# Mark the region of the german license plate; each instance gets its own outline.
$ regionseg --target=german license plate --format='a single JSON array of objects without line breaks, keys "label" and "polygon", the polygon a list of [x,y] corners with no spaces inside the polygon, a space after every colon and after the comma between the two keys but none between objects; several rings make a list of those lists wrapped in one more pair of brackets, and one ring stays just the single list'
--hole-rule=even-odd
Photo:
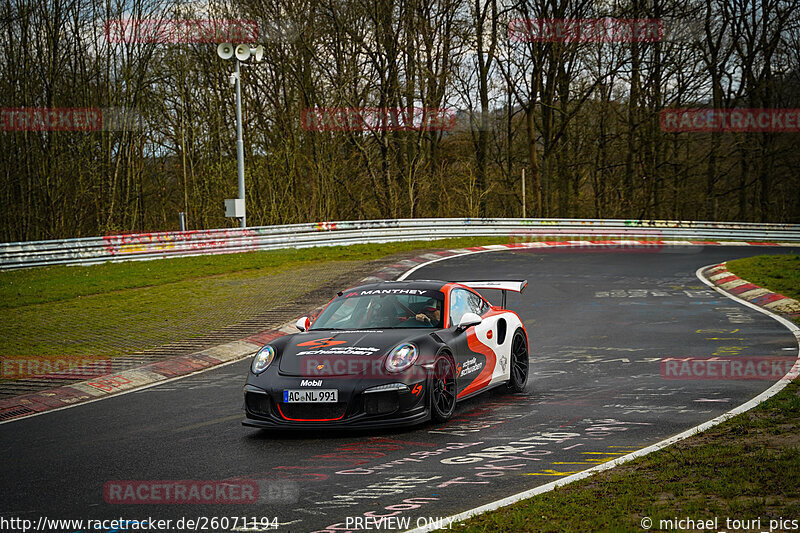
[{"label": "german license plate", "polygon": [[338,402],[338,390],[334,389],[305,389],[301,390],[284,390],[283,397],[283,403],[334,403]]}]

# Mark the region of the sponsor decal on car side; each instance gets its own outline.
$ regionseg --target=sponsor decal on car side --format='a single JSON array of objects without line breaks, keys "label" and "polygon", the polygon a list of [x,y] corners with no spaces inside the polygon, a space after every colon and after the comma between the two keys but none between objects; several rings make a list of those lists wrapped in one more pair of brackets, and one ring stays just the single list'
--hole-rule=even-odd
[{"label": "sponsor decal on car side", "polygon": [[477,361],[476,357],[474,357],[463,363],[459,377],[462,377],[480,370],[483,366],[483,363]]}]

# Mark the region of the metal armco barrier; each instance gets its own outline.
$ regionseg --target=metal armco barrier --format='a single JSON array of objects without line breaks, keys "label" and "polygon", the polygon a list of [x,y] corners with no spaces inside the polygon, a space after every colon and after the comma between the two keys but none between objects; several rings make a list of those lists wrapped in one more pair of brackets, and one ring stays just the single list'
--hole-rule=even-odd
[{"label": "metal armco barrier", "polygon": [[398,219],[328,222],[244,228],[132,234],[73,239],[0,244],[0,270],[41,266],[71,264],[88,265],[110,261],[143,260],[160,258],[276,249],[436,239],[471,236],[508,236],[511,243],[539,240],[568,240],[571,236],[585,240],[607,240],[611,238],[656,240],[711,241],[734,241],[800,243],[800,224],[728,223],[654,220],[550,219],[489,219],[451,218],[447,219]]}]

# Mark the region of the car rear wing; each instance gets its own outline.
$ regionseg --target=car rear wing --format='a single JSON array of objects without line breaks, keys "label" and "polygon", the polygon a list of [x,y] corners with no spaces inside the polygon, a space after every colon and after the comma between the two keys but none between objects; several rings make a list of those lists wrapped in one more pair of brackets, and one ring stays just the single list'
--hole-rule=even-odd
[{"label": "car rear wing", "polygon": [[463,285],[478,290],[487,289],[498,290],[502,290],[502,302],[501,307],[506,309],[506,299],[507,291],[522,293],[527,286],[527,280],[475,280],[471,281],[465,281],[457,282]]}]

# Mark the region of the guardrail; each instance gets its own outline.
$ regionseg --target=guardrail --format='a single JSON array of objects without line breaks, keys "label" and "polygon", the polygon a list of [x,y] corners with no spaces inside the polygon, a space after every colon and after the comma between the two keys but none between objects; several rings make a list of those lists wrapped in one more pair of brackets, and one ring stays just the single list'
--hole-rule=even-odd
[{"label": "guardrail", "polygon": [[659,220],[562,219],[477,219],[463,218],[435,219],[398,219],[328,222],[245,228],[131,234],[60,240],[8,243],[0,243],[0,270],[40,266],[70,264],[88,265],[110,261],[145,260],[158,258],[290,248],[437,239],[470,236],[508,236],[511,241],[566,239],[570,237],[607,239],[616,238],[658,240],[687,240],[760,241],[800,243],[800,224],[726,223]]}]

